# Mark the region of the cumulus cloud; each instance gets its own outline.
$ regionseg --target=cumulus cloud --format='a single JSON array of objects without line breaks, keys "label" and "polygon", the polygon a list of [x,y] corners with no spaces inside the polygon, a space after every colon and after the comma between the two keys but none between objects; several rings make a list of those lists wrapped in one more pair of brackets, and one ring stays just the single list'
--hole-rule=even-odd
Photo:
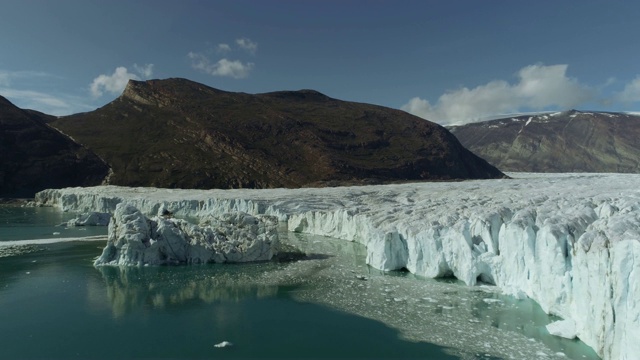
[{"label": "cumulus cloud", "polygon": [[117,67],[111,75],[102,74],[92,80],[90,87],[91,94],[96,98],[101,96],[106,92],[113,94],[120,94],[124,89],[130,79],[137,80],[149,78],[153,72],[153,64],[147,64],[140,66],[134,63],[134,69],[135,73],[129,72],[127,68],[123,66]]},{"label": "cumulus cloud", "polygon": [[633,80],[626,84],[625,88],[614,97],[618,101],[626,103],[640,102],[640,76],[638,76]]},{"label": "cumulus cloud", "polygon": [[245,50],[254,55],[257,50],[257,43],[254,42],[247,38],[240,38],[236,40],[236,43],[240,48]]},{"label": "cumulus cloud", "polygon": [[524,110],[542,110],[549,107],[555,106],[568,109],[594,99],[595,93],[593,89],[566,75],[568,65],[563,64],[547,66],[539,64],[524,67],[517,72],[518,82],[514,84],[501,80],[495,80],[471,89],[464,87],[460,89],[448,92],[440,96],[434,105],[427,100],[416,97],[412,98],[401,108],[405,111],[441,124],[457,124],[478,121],[491,115],[520,112]]},{"label": "cumulus cloud", "polygon": [[221,59],[216,62],[212,62],[208,57],[200,53],[189,52],[188,56],[191,60],[191,66],[195,69],[214,76],[224,76],[239,79],[248,77],[250,72],[254,68],[254,63],[243,63],[238,60],[229,60],[225,58]]}]

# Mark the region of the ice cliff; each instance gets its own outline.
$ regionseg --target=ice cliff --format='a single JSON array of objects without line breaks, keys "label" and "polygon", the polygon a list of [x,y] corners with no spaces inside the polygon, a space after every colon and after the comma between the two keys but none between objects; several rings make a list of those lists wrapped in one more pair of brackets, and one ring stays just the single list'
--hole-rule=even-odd
[{"label": "ice cliff", "polygon": [[276,216],[288,225],[288,230],[329,236],[362,243],[367,247],[367,263],[378,269],[391,270],[405,268],[416,274],[429,277],[454,276],[473,286],[479,281],[495,284],[507,293],[536,300],[546,312],[557,315],[575,324],[575,335],[606,359],[635,359],[640,350],[640,268],[640,175],[614,174],[511,174],[515,179],[314,189],[228,190],[176,190],[145,188],[100,187],[47,190],[37,194],[36,199],[40,204],[56,206],[64,210],[84,212],[114,212],[118,203],[136,206],[143,214],[157,214],[162,206],[178,216],[202,217],[238,211]]},{"label": "ice cliff", "polygon": [[256,217],[245,213],[226,213],[218,217],[209,217],[200,227],[184,220],[156,216],[150,219],[133,206],[122,203],[116,206],[112,220],[109,224],[109,234],[106,246],[101,256],[95,261],[94,265],[155,265],[189,263],[213,263],[263,261],[270,260],[278,249],[277,219],[267,216]]}]

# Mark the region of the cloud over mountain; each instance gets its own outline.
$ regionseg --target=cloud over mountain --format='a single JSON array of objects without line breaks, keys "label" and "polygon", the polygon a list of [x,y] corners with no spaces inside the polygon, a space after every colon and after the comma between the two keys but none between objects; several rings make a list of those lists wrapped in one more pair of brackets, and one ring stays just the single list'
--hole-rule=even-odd
[{"label": "cloud over mountain", "polygon": [[573,78],[568,77],[566,73],[568,65],[564,64],[547,66],[540,64],[525,66],[517,72],[518,82],[512,84],[502,80],[495,80],[471,89],[465,87],[444,93],[433,105],[426,100],[415,96],[401,108],[415,115],[443,124],[454,124],[478,121],[488,116],[492,115],[517,112],[525,110],[542,110],[549,107],[571,108],[595,99],[597,94],[594,89]]},{"label": "cloud over mountain", "polygon": [[617,101],[626,103],[639,102],[640,100],[640,75],[635,78],[635,79],[628,83],[626,85],[624,89],[615,96]]},{"label": "cloud over mountain", "polygon": [[216,46],[215,51],[211,50],[204,52],[198,52],[190,51],[187,55],[191,62],[191,67],[196,70],[213,76],[230,77],[236,79],[240,79],[247,78],[255,65],[253,62],[238,60],[240,59],[229,59],[227,56],[214,61],[214,53],[219,55],[232,53],[236,50],[243,50],[254,56],[257,50],[257,43],[247,38],[237,38],[234,47],[226,43],[220,43]]},{"label": "cloud over mountain", "polygon": [[90,86],[91,94],[96,98],[101,96],[106,92],[113,94],[120,94],[126,86],[129,80],[133,79],[134,80],[147,79],[151,77],[153,73],[153,64],[146,64],[141,66],[134,64],[134,69],[135,73],[129,72],[127,68],[123,66],[117,67],[111,75],[102,74],[94,78]]},{"label": "cloud over mountain", "polygon": [[207,56],[201,53],[189,52],[187,56],[191,61],[191,67],[195,69],[214,76],[222,76],[231,77],[237,79],[248,77],[250,72],[253,68],[254,64],[249,62],[245,63],[238,60],[230,60],[223,58],[214,63]]}]

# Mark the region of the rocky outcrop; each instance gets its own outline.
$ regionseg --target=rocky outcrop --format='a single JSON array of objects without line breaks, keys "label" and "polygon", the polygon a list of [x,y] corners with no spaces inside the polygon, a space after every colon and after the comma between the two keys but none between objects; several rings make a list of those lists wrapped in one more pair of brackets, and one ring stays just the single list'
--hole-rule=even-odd
[{"label": "rocky outcrop", "polygon": [[460,141],[467,148],[503,171],[534,172],[607,172],[640,173],[640,147],[637,140],[640,136],[640,116],[621,113],[599,112],[584,112],[572,110],[563,112],[526,116],[520,116],[452,127],[448,128]]},{"label": "rocky outcrop", "polygon": [[56,118],[33,111],[20,109],[4,98],[0,96],[0,197],[33,197],[36,192],[49,188],[57,188],[75,186],[90,186],[100,184],[107,174],[109,167],[101,159],[88,149],[83,147],[47,124]]},{"label": "rocky outcrop", "polygon": [[277,219],[266,216],[256,217],[243,213],[227,213],[217,217],[211,217],[201,226],[192,224],[184,220],[167,218],[162,216],[148,218],[132,205],[118,204],[113,215],[113,220],[109,225],[108,242],[101,255],[93,265],[150,265],[216,263],[263,261],[270,260],[278,251]]}]

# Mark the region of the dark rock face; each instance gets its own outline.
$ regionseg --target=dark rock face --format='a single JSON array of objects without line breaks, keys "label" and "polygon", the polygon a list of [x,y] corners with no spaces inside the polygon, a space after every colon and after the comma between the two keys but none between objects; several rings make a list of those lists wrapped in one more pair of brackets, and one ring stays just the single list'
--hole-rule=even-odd
[{"label": "dark rock face", "polygon": [[38,191],[48,188],[57,188],[75,186],[87,186],[100,184],[109,171],[109,167],[98,156],[47,125],[54,117],[33,111],[20,109],[4,98],[0,96],[0,197],[32,197]]},{"label": "dark rock face", "polygon": [[108,183],[120,185],[190,188],[260,188],[347,185],[412,180],[444,180],[503,177],[502,173],[467,150],[444,128],[401,111],[372,105],[335,100],[313,90],[287,91],[253,95],[220,91],[185,79],[131,81],[121,96],[100,109],[53,120],[50,124],[94,151],[110,165],[113,171]]},{"label": "dark rock face", "polygon": [[450,128],[451,132],[469,149],[503,171],[546,172],[611,172],[640,173],[640,116],[617,113],[595,112],[583,112],[572,110],[560,113],[509,118],[464,125]]}]

